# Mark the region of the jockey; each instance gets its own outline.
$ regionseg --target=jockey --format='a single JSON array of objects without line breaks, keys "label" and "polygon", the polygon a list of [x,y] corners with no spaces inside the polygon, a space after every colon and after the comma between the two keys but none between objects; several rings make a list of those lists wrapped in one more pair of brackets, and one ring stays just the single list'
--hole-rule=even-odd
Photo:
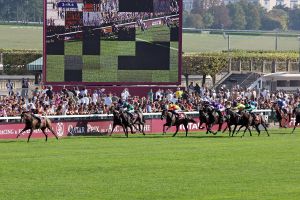
[{"label": "jockey", "polygon": [[287,114],[287,110],[286,107],[287,109],[287,104],[284,98],[281,98],[277,100],[277,103],[281,110],[286,114]]},{"label": "jockey", "polygon": [[132,118],[133,116],[132,112],[133,113],[134,112],[134,108],[133,105],[129,104],[128,102],[124,102],[122,107],[124,111],[130,115]]},{"label": "jockey", "polygon": [[249,102],[245,104],[245,110],[250,113],[254,110],[256,109],[255,103],[254,105],[252,102]]},{"label": "jockey", "polygon": [[168,107],[168,111],[169,111],[173,114],[178,118],[179,117],[179,113],[177,112],[181,111],[180,107],[176,104],[170,103]]},{"label": "jockey", "polygon": [[224,115],[221,113],[225,111],[225,107],[221,104],[216,102],[212,102],[212,105],[214,109],[218,115],[219,121],[222,121],[222,116]]}]

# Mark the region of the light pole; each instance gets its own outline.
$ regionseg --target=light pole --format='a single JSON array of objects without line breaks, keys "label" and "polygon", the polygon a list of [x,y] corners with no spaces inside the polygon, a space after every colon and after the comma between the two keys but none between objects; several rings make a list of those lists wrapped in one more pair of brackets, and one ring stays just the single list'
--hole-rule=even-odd
[{"label": "light pole", "polygon": [[277,27],[276,31],[275,44],[275,51],[279,50],[278,49],[278,33],[279,29]]}]

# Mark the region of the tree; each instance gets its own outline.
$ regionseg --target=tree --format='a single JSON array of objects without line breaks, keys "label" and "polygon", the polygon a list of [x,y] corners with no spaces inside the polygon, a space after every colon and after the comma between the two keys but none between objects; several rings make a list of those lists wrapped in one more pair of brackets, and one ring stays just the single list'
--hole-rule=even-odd
[{"label": "tree", "polygon": [[223,5],[217,6],[212,7],[209,11],[213,16],[213,23],[212,28],[229,28],[231,25],[231,21],[230,19],[228,10],[226,6],[222,4]]},{"label": "tree", "polygon": [[274,20],[278,21],[280,23],[280,27],[277,27],[282,30],[287,30],[288,26],[288,15],[286,11],[279,9],[272,9],[267,15]]},{"label": "tree", "polygon": [[206,28],[210,28],[213,24],[214,22],[214,18],[212,14],[208,12],[206,12],[203,17],[203,21],[204,25]]},{"label": "tree", "polygon": [[205,83],[206,77],[207,75],[211,75],[213,78],[222,69],[227,66],[227,58],[225,57],[221,54],[214,55],[206,54],[185,54],[183,57],[183,72],[187,71],[189,73],[197,74],[201,74],[203,77],[202,82],[203,80],[202,85],[206,84]]},{"label": "tree", "polygon": [[232,3],[228,4],[229,13],[232,23],[232,24],[231,28],[239,30],[245,29],[246,25],[246,18],[245,13],[241,5],[237,3],[233,4]]},{"label": "tree", "polygon": [[186,19],[185,22],[185,27],[194,28],[200,29],[204,27],[203,22],[202,16],[198,14],[189,14]]},{"label": "tree", "polygon": [[249,4],[247,9],[244,9],[245,14],[246,18],[246,29],[251,30],[258,30],[260,28],[261,24],[261,19],[258,6],[254,4],[250,3]]},{"label": "tree", "polygon": [[300,9],[293,9],[295,10],[291,10],[289,13],[289,29],[296,30],[300,30]]}]

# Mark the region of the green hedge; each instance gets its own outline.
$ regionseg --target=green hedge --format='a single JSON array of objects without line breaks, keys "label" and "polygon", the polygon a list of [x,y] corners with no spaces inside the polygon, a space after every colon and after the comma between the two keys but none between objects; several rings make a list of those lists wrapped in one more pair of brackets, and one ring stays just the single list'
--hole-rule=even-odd
[{"label": "green hedge", "polygon": [[27,71],[26,66],[26,65],[42,56],[42,52],[41,51],[31,50],[8,50],[0,49],[0,53],[3,53],[3,64],[4,66],[3,73],[9,75],[20,75],[31,74],[31,72]]}]

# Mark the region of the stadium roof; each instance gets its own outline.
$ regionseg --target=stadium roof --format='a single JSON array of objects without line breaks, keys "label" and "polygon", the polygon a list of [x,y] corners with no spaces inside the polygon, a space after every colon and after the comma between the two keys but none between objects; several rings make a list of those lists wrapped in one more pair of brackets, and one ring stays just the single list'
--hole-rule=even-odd
[{"label": "stadium roof", "polygon": [[41,57],[36,60],[28,64],[27,63],[27,67],[26,65],[28,71],[42,71],[43,65],[43,57]]}]

